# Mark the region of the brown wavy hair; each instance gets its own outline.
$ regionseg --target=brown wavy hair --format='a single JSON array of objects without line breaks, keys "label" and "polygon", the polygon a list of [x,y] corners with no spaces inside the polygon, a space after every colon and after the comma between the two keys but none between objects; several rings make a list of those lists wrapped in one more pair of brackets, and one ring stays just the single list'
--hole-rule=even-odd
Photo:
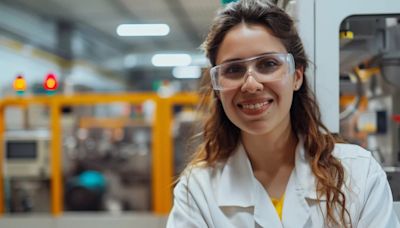
[{"label": "brown wavy hair", "polygon": [[[344,169],[341,163],[332,154],[335,142],[342,142],[338,137],[328,131],[322,122],[320,112],[313,93],[308,85],[306,76],[304,75],[302,84],[299,90],[295,91],[290,112],[292,130],[303,137],[305,150],[312,170],[317,179],[317,189],[318,201],[324,195],[326,199],[326,225],[331,226],[347,227],[346,223],[351,220],[350,215],[346,207],[346,198],[342,189],[344,185]],[[294,58],[296,69],[303,69],[303,74],[308,66],[308,61],[300,38],[292,20],[285,12],[273,4],[259,0],[243,0],[228,5],[218,13],[202,46],[212,66],[216,66],[216,58],[219,47],[227,33],[234,27],[241,23],[262,25],[272,31],[273,35],[279,38],[288,52],[292,54]],[[202,142],[196,150],[188,166],[192,167],[201,164],[212,166],[221,161],[225,161],[237,147],[240,138],[241,130],[230,121],[223,110],[222,105],[211,85],[208,71],[206,71],[202,79],[200,92],[202,97],[199,111],[203,117],[201,133],[196,136],[202,137]],[[339,219],[335,215],[335,211],[339,212]]]}]

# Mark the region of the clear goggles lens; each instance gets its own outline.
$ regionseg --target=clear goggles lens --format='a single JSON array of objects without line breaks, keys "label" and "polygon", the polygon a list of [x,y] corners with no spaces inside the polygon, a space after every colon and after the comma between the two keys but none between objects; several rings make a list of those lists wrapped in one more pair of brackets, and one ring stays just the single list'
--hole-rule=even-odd
[{"label": "clear goggles lens", "polygon": [[[245,59],[228,62],[212,67],[210,73],[214,90],[222,90],[235,89],[241,86],[247,79],[248,75],[254,77],[257,81],[261,83],[280,80],[287,75],[290,75],[294,73],[294,63],[293,56],[289,53],[271,53]],[[251,69],[251,75],[249,70],[249,69]]]}]

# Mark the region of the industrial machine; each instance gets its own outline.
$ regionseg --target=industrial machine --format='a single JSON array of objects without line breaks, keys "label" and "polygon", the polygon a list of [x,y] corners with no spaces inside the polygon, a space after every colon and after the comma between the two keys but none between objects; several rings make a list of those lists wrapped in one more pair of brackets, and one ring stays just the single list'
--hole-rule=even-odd
[{"label": "industrial machine", "polygon": [[400,96],[400,42],[400,14],[394,15],[368,15],[352,16],[344,20],[341,25],[340,52],[340,95],[342,110],[340,117],[340,133],[349,141],[360,145],[371,151],[376,160],[381,163],[387,174],[395,200],[400,200],[400,186],[398,181],[400,177],[400,171],[398,167],[400,163],[400,121],[399,117],[400,111],[400,104],[398,100]]},{"label": "industrial machine", "polygon": [[50,156],[49,149],[50,135],[48,130],[42,129],[36,130],[8,130],[4,135],[4,175],[6,208],[10,213],[19,212],[49,212],[49,191],[50,169]]},{"label": "industrial machine", "polygon": [[[400,149],[399,144],[399,123],[396,117],[400,112],[400,105],[398,101],[400,94],[400,45],[397,41],[400,39],[400,14],[398,15],[371,15],[353,16],[345,19],[341,24],[340,55],[340,93],[343,111],[340,116],[341,124],[341,132],[348,140],[359,144],[372,151],[377,160],[385,166],[394,166],[399,164]],[[346,98],[353,98],[353,101],[345,102]],[[351,36],[346,37],[345,33],[351,33]]]},{"label": "industrial machine", "polygon": [[[177,166],[182,167],[174,170],[180,172],[185,163],[182,151],[187,140],[179,137],[194,120],[193,107],[198,101],[197,94],[184,93],[162,98],[154,93],[122,93],[120,94],[91,94],[42,96],[18,98],[11,97],[0,100],[0,122],[6,122],[5,126],[0,125],[0,140],[4,136],[4,147],[0,148],[0,152],[13,158],[20,158],[19,162],[25,161],[25,164],[38,164],[34,158],[44,158],[45,164],[33,166],[20,166],[15,169],[10,169],[16,164],[5,159],[1,163],[10,170],[0,175],[4,188],[0,188],[0,195],[5,195],[5,201],[0,201],[0,212],[50,212],[54,215],[75,211],[102,211],[117,214],[135,211],[161,213],[168,213],[172,202],[173,162],[174,157],[172,152],[174,142],[176,146],[175,158],[178,158]],[[31,106],[35,106],[35,112],[30,112]],[[48,135],[41,133],[48,131]]]},{"label": "industrial machine", "polygon": [[20,178],[36,178],[49,179],[49,144],[50,136],[48,130],[14,130],[12,131],[7,131],[4,138],[5,154],[5,176],[11,178],[17,177]]},{"label": "industrial machine", "polygon": [[320,107],[324,124],[333,132],[339,133],[349,142],[358,144],[371,151],[374,156],[386,170],[395,200],[399,200],[400,190],[397,181],[399,176],[400,154],[399,139],[400,132],[399,123],[400,105],[398,101],[400,94],[400,25],[400,3],[396,0],[388,0],[380,1],[366,0],[362,1],[356,0],[321,1],[311,0],[282,0],[277,3],[294,17],[311,63],[310,70],[306,72]]}]

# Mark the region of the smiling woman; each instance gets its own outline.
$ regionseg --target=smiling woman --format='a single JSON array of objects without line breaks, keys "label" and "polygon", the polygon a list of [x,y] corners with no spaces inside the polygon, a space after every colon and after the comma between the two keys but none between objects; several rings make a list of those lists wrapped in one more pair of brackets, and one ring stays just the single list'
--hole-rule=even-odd
[{"label": "smiling woman", "polygon": [[203,46],[212,66],[209,73],[204,75],[202,92],[203,96],[201,110],[204,114],[203,129],[200,135],[203,140],[174,189],[174,206],[169,217],[167,227],[355,227],[400,227],[392,208],[392,195],[384,172],[368,151],[354,145],[344,144],[323,125],[318,107],[304,73],[308,65],[303,46],[292,20],[286,13],[274,5],[262,0],[242,0],[228,5],[218,13]]},{"label": "smiling woman", "polygon": [[[251,62],[254,56],[259,56],[264,53],[274,53],[267,55],[263,65],[263,71],[256,67],[243,70],[242,80],[236,83],[236,88],[231,87],[227,90],[222,90],[219,95],[224,111],[233,124],[242,130],[242,137],[246,137],[247,133],[251,134],[260,135],[271,132],[268,137],[272,137],[271,139],[282,136],[285,132],[289,132],[290,122],[289,112],[292,101],[293,93],[295,86],[302,84],[302,68],[298,68],[295,72],[291,54],[288,54],[286,48],[278,38],[274,36],[270,30],[261,25],[241,23],[231,29],[226,35],[219,49],[216,60],[217,67],[227,65],[238,65],[238,60],[232,63],[231,59],[242,59],[241,62]],[[220,78],[226,77],[226,72],[219,73]],[[245,59],[250,57],[250,61]]]}]

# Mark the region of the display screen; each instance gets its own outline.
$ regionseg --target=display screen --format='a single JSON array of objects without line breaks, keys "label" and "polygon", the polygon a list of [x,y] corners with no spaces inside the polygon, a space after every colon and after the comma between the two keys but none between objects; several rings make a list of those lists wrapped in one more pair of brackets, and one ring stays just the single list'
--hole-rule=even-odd
[{"label": "display screen", "polygon": [[9,159],[35,159],[37,156],[37,152],[36,148],[37,146],[35,141],[14,141],[12,142],[7,142],[6,147],[6,158]]}]

